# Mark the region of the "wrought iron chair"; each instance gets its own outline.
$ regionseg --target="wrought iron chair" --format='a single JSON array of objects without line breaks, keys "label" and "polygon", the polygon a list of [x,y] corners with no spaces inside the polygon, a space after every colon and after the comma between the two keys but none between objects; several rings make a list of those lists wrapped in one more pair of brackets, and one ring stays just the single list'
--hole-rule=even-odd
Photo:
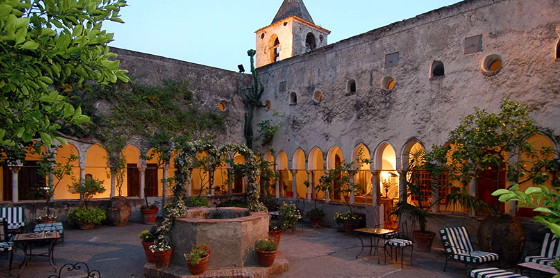
[{"label": "wrought iron chair", "polygon": [[50,278],[58,278],[67,277],[68,275],[72,275],[72,277],[76,277],[80,273],[76,273],[64,275],[63,272],[70,272],[74,271],[83,273],[85,273],[81,275],[87,275],[85,276],[80,276],[78,277],[83,277],[100,278],[101,276],[100,272],[97,270],[92,270],[90,271],[89,267],[86,263],[82,262],[78,262],[73,264],[71,263],[64,264],[59,270],[57,274],[54,274],[47,277]]},{"label": "wrought iron chair", "polygon": [[544,265],[551,266],[554,264],[556,257],[560,256],[560,239],[555,236],[557,235],[550,233],[546,233],[542,244],[541,249],[540,255],[536,256],[527,256],[524,258],[524,262],[532,262]]},{"label": "wrought iron chair", "polygon": [[8,254],[9,264],[9,271],[11,271],[13,256],[13,241],[12,241],[10,236],[8,233],[8,223],[2,218],[0,218],[0,223],[1,227],[0,232],[0,254],[4,254],[4,253]]},{"label": "wrought iron chair", "polygon": [[390,248],[390,254],[392,259],[393,255],[393,248],[395,248],[395,260],[399,261],[398,258],[399,250],[401,255],[400,259],[401,263],[401,270],[403,267],[404,250],[406,247],[410,247],[411,251],[410,250],[411,265],[413,265],[413,251],[414,247],[412,241],[404,238],[397,233],[393,233],[390,238],[386,239],[384,244],[385,262],[386,264],[387,254],[389,252],[388,248]]},{"label": "wrought iron chair", "polygon": [[465,264],[465,268],[469,263],[476,264],[480,264],[499,260],[499,254],[474,250],[467,231],[465,227],[452,227],[439,230],[446,254],[446,259],[444,267],[444,271],[445,273],[448,260],[451,259],[466,263]]},{"label": "wrought iron chair", "polygon": [[24,214],[25,212],[24,207],[18,206],[14,207],[0,207],[0,218],[3,218],[7,224],[7,228],[9,233],[21,233],[25,227],[26,223],[25,222]]}]

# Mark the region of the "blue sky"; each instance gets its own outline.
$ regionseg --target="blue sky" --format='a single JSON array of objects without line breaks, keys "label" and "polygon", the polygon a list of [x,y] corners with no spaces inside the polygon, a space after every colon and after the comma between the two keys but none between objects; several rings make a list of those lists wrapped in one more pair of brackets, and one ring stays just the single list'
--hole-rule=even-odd
[{"label": "blue sky", "polygon": [[[229,70],[237,71],[237,64],[244,64],[247,69],[249,63],[246,51],[255,48],[255,31],[270,24],[283,0],[224,0],[210,1],[176,0],[127,0],[129,6],[120,11],[125,24],[105,23],[103,28],[115,34],[115,41],[109,44],[112,46],[181,60]],[[329,44],[445,6],[460,2],[456,0],[348,0],[344,1],[326,0],[303,0],[316,25],[332,31],[327,40]]]}]

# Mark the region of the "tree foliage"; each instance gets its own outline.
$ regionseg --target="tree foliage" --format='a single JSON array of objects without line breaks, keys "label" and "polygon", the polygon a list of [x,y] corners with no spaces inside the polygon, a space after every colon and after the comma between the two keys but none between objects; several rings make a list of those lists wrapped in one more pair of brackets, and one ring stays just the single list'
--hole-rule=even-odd
[{"label": "tree foliage", "polygon": [[107,43],[113,40],[113,34],[102,31],[102,22],[107,21],[123,22],[119,16],[120,8],[126,6],[126,2],[122,0],[4,0],[0,5],[0,64],[2,68],[0,72],[0,149],[12,160],[20,158],[23,154],[20,150],[38,137],[48,148],[54,140],[64,142],[58,132],[63,124],[81,124],[89,121],[89,117],[85,116],[79,106],[74,106],[68,102],[69,93],[85,85],[87,80],[103,84],[113,83],[119,80],[128,81],[124,70],[119,70],[119,61],[114,59],[116,55],[110,52]]}]

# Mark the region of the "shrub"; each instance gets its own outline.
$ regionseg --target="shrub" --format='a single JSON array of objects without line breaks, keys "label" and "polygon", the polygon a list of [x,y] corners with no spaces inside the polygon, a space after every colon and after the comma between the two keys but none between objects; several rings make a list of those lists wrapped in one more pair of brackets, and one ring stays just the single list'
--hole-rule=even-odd
[{"label": "shrub", "polygon": [[73,222],[79,224],[100,224],[106,217],[105,210],[100,208],[92,209],[79,208],[71,211],[68,215],[68,219]]},{"label": "shrub", "polygon": [[184,257],[188,260],[189,264],[194,265],[195,265],[201,262],[199,261],[210,254],[210,249],[204,244],[195,244],[197,245],[193,245],[192,250],[189,252],[184,253]]},{"label": "shrub", "polygon": [[278,247],[278,244],[273,240],[269,238],[264,238],[266,239],[261,239],[257,240],[255,244],[255,248],[262,251],[276,251]]},{"label": "shrub", "polygon": [[191,197],[187,197],[186,202],[187,206],[190,207],[208,207],[208,201],[205,197],[197,196],[189,196]]}]

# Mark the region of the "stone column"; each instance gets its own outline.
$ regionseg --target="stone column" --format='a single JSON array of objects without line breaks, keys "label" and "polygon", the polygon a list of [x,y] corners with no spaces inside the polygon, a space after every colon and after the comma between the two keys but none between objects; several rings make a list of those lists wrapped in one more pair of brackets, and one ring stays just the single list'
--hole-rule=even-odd
[{"label": "stone column", "polygon": [[280,173],[277,169],[276,171],[278,175],[278,178],[275,179],[275,197],[278,198],[280,197],[280,183],[279,185],[280,179]]},{"label": "stone column", "polygon": [[21,165],[13,165],[9,166],[9,168],[12,172],[12,202],[14,203],[18,203],[19,201],[19,193],[18,188],[19,184],[18,180],[19,174],[18,174],[21,169]]},{"label": "stone column", "polygon": [[371,176],[372,184],[372,206],[376,207],[380,205],[380,171],[372,171],[372,178]]},{"label": "stone column", "polygon": [[233,194],[232,189],[232,182],[231,175],[234,175],[234,173],[232,173],[232,169],[231,166],[227,166],[226,170],[227,172],[228,179],[227,180],[227,184],[228,188],[227,191],[228,196],[231,196]]},{"label": "stone column", "polygon": [[[476,194],[478,186],[478,182],[477,179],[474,178],[470,181],[469,186],[469,194],[476,197],[477,194]],[[469,214],[472,216],[474,216],[476,215],[474,210],[471,207],[469,210]]]},{"label": "stone column", "polygon": [[297,171],[296,169],[292,169],[291,171],[292,175],[292,199],[296,199],[297,197]]},{"label": "stone column", "polygon": [[144,199],[145,197],[145,172],[147,167],[146,162],[145,160],[141,160],[141,164],[139,168],[140,182],[140,188],[139,197],[140,199]]},{"label": "stone column", "polygon": [[312,191],[313,187],[313,179],[312,172],[311,170],[307,170],[308,177],[307,181],[308,181],[307,194],[307,200],[311,200]]},{"label": "stone column", "polygon": [[[325,192],[325,202],[328,203],[330,202],[330,186],[328,187],[327,188]],[[327,170],[326,172],[325,170],[325,175],[328,175],[329,174],[329,170]]]},{"label": "stone column", "polygon": [[167,162],[163,164],[163,174],[162,193],[162,209],[165,204],[166,199],[167,195],[168,187],[168,175],[169,169],[170,167],[169,162]]},{"label": "stone column", "polygon": [[110,169],[110,180],[111,184],[110,197],[114,197],[115,196],[116,188],[116,181],[115,170],[116,170],[114,166],[111,166]]},{"label": "stone column", "polygon": [[402,170],[398,170],[399,176],[399,202],[407,201],[406,200],[406,195],[407,190],[406,183],[406,171]]},{"label": "stone column", "polygon": [[[349,198],[350,199],[349,202],[350,204],[354,204],[355,198],[355,192],[353,187],[352,187],[348,189],[350,189]],[[348,171],[349,179],[350,183],[353,184],[354,184],[354,178],[356,171],[354,170],[350,171]]]}]

